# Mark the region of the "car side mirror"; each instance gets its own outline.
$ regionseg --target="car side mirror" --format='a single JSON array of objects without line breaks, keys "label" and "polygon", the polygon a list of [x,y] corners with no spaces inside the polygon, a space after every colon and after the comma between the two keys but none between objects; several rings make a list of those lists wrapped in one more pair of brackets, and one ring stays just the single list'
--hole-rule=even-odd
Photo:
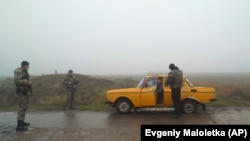
[{"label": "car side mirror", "polygon": [[148,86],[147,84],[143,84],[142,87],[144,88]]}]

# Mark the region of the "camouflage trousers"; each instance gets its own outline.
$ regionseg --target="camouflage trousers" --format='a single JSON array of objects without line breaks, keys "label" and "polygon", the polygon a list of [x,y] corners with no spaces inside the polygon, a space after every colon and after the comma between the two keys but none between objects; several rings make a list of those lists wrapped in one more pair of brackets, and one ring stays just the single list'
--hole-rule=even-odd
[{"label": "camouflage trousers", "polygon": [[17,120],[24,120],[25,118],[26,111],[28,107],[29,101],[29,95],[20,94],[19,97],[19,104],[18,111]]},{"label": "camouflage trousers", "polygon": [[69,109],[73,108],[73,104],[75,92],[73,91],[67,91],[65,102],[63,108],[64,109],[70,108]]}]

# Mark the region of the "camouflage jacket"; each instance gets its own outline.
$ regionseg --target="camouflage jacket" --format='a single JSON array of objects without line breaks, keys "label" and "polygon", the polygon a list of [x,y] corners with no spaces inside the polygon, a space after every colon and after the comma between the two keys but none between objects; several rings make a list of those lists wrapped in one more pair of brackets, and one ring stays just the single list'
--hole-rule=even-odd
[{"label": "camouflage jacket", "polygon": [[169,71],[168,77],[166,81],[166,85],[169,85],[171,89],[176,88],[182,88],[183,80],[183,73],[182,71],[178,69],[176,69],[172,70],[170,73]]},{"label": "camouflage jacket", "polygon": [[75,88],[73,87],[78,85],[79,81],[73,76],[66,75],[68,76],[64,79],[63,83],[66,88],[67,89],[72,91],[73,89],[73,91],[76,90],[76,87]]},{"label": "camouflage jacket", "polygon": [[14,81],[16,86],[22,90],[24,90],[29,84],[29,72],[28,74],[27,70],[23,70],[21,67],[14,70]]}]

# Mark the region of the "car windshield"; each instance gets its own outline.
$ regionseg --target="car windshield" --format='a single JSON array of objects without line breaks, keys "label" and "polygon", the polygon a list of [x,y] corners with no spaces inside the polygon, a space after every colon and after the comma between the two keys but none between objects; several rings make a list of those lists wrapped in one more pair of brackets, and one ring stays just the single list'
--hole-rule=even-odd
[{"label": "car windshield", "polygon": [[146,78],[144,78],[146,77],[142,78],[139,82],[136,87],[139,88],[141,88],[144,83],[144,82]]},{"label": "car windshield", "polygon": [[186,77],[186,81],[190,87],[194,87],[194,84],[187,78]]}]

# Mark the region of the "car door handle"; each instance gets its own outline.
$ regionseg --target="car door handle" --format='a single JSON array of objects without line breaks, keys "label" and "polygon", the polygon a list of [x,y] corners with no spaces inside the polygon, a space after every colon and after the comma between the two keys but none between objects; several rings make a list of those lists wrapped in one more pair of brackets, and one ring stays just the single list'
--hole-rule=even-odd
[{"label": "car door handle", "polygon": [[197,92],[197,90],[195,89],[191,89],[191,92]]}]

